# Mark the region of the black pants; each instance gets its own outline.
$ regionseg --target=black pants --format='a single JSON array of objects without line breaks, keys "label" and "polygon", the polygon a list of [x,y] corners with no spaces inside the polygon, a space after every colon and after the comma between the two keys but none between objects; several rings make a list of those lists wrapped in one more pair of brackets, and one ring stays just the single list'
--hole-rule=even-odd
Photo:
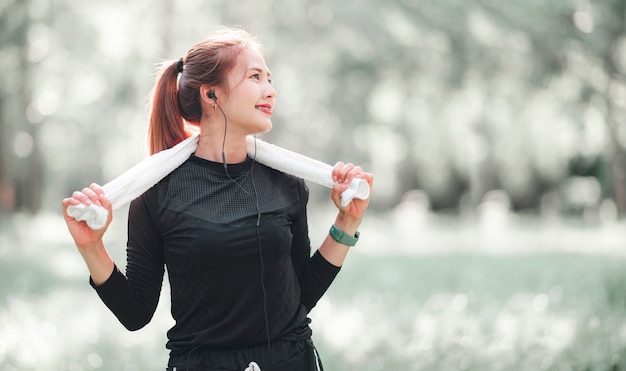
[{"label": "black pants", "polygon": [[251,348],[232,350],[205,350],[201,348],[194,348],[190,352],[171,357],[166,371],[244,371],[252,361],[256,362],[262,371],[323,371],[322,365],[312,341],[309,339],[298,342],[280,341],[272,343],[268,349],[268,345]]}]

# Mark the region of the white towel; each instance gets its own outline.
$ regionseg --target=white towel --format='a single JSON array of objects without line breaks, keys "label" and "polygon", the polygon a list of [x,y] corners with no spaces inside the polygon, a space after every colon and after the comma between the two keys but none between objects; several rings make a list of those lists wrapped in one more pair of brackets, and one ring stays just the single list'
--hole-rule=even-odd
[{"label": "white towel", "polygon": [[[119,176],[103,186],[104,194],[111,203],[113,209],[119,208],[138,197],[183,163],[197,149],[198,133],[169,149],[164,150],[148,157],[129,169]],[[332,188],[334,184],[331,173],[333,167],[324,163],[248,136],[247,141],[247,153],[259,162],[269,167],[327,187]],[[70,205],[67,210],[68,215],[79,221],[85,221],[92,230],[99,230],[105,226],[108,215],[107,210],[100,206],[94,205],[87,206],[81,205]],[[354,178],[349,189],[342,193],[342,205],[346,206],[354,198],[365,199],[369,198],[370,188],[366,180]]]}]

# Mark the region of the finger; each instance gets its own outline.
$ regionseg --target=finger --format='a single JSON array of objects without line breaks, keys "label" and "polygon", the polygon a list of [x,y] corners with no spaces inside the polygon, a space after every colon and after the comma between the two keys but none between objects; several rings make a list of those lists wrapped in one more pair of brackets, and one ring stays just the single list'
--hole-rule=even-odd
[{"label": "finger", "polygon": [[341,185],[335,184],[331,191],[330,197],[333,202],[336,206],[336,207],[341,209],[341,194],[343,190]]},{"label": "finger", "polygon": [[339,175],[341,171],[345,165],[343,162],[337,162],[332,171],[332,177],[334,182],[338,182],[339,180]]},{"label": "finger", "polygon": [[76,191],[72,193],[72,198],[73,198],[79,201],[79,202],[88,206],[92,204],[92,202],[88,196],[82,192],[80,191]]},{"label": "finger", "polygon": [[84,188],[82,191],[82,193],[86,195],[91,201],[93,203],[99,206],[101,206],[100,198],[92,189],[88,188]]},{"label": "finger", "polygon": [[110,201],[105,197],[107,196],[102,195],[100,198],[101,205],[108,210],[109,210],[110,215],[112,210],[112,205]]},{"label": "finger", "polygon": [[78,200],[72,197],[67,197],[69,198],[64,198],[62,201],[62,207],[63,213],[65,218],[68,218],[67,212],[67,208],[70,206],[76,206],[81,204],[82,203]]},{"label": "finger", "polygon": [[75,198],[71,197],[67,198],[64,198],[62,201],[62,205],[65,207],[72,205],[79,205],[81,202]]},{"label": "finger", "polygon": [[364,172],[360,166],[355,166],[348,172],[347,177],[350,182],[353,178],[354,178],[360,175],[360,174]]},{"label": "finger", "polygon": [[347,181],[347,177],[350,171],[352,171],[353,168],[354,170],[355,165],[351,163],[347,163],[339,172],[338,177],[338,181],[342,183],[346,183]]},{"label": "finger", "polygon": [[98,195],[98,197],[101,197],[105,195],[105,193],[102,187],[99,185],[95,183],[91,183],[93,184],[90,184],[89,189],[90,189]]}]

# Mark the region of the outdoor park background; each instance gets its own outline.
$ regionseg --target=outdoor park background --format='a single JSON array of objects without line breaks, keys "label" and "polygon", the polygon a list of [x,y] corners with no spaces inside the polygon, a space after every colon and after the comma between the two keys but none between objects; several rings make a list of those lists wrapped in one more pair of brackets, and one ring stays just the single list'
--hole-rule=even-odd
[{"label": "outdoor park background", "polygon": [[[340,160],[358,163],[377,176],[371,209],[362,226],[362,239],[324,299],[312,312],[314,339],[329,370],[626,370],[626,51],[626,0],[493,1],[486,0],[247,1],[149,1],[3,0],[0,4],[0,370],[162,370],[167,359],[165,332],[171,324],[166,286],[154,321],[138,332],[126,332],[87,284],[87,271],[73,245],[60,214],[60,199],[92,182],[105,183],[145,156],[146,99],[153,82],[155,64],[164,59],[177,59],[218,25],[242,25],[261,39],[279,96],[272,131],[261,138],[329,163]],[[311,184],[311,238],[318,244],[324,236],[332,219],[327,190]],[[119,265],[124,266],[126,209],[116,211],[106,242]]]}]

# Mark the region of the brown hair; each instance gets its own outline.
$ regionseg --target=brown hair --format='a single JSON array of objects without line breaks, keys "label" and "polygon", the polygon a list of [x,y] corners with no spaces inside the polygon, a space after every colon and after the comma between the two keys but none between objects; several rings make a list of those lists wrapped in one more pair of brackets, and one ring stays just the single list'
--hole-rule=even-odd
[{"label": "brown hair", "polygon": [[154,154],[162,150],[170,148],[187,138],[191,135],[187,125],[199,126],[202,115],[202,109],[199,90],[202,85],[206,84],[227,89],[226,82],[226,76],[235,65],[239,54],[247,48],[252,47],[261,52],[262,48],[254,36],[244,30],[236,28],[224,28],[215,32],[208,38],[193,46],[182,60],[182,72],[178,80],[179,60],[168,61],[161,65],[151,96],[148,135],[148,142],[150,154]]}]

